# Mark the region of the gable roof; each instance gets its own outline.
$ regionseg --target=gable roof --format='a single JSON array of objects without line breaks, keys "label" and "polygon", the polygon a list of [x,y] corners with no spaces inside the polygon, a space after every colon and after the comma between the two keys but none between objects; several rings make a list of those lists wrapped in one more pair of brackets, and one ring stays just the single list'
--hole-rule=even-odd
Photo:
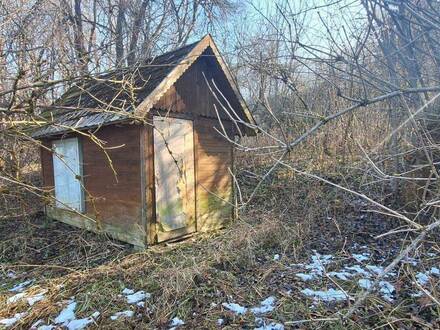
[{"label": "gable roof", "polygon": [[244,120],[251,124],[255,124],[254,120],[226,64],[220,54],[211,36],[207,35],[199,41],[156,57],[134,67],[119,69],[93,77],[88,78],[67,90],[53,105],[43,112],[42,116],[50,119],[51,123],[36,129],[32,135],[35,139],[51,135],[55,135],[75,130],[80,130],[125,121],[131,117],[144,117],[167,91],[201,55],[209,46],[212,50],[243,110]]}]

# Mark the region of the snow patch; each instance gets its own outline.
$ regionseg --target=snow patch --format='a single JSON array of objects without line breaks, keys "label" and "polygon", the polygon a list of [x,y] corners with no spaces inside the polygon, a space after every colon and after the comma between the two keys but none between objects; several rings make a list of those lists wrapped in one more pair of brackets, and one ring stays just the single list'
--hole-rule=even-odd
[{"label": "snow patch", "polygon": [[44,296],[47,291],[48,290],[43,290],[43,291],[35,295],[34,295],[27,297],[27,295],[25,292],[21,292],[16,294],[15,295],[8,298],[7,300],[7,304],[12,304],[17,302],[25,298],[26,298],[27,303],[31,306],[32,306],[36,303],[44,299]]},{"label": "snow patch", "polygon": [[15,272],[13,271],[8,271],[6,274],[7,277],[13,279],[17,278],[17,276]]},{"label": "snow patch", "polygon": [[[354,244],[352,250],[351,258],[344,261],[342,265],[335,265],[336,260],[331,254],[323,255],[314,250],[309,264],[290,264],[289,269],[294,270],[294,276],[303,282],[318,281],[325,275],[335,279],[346,281],[350,281],[356,279],[358,286],[363,289],[369,290],[373,284],[376,276],[384,275],[375,289],[378,295],[387,301],[392,302],[398,297],[393,283],[398,275],[396,271],[383,274],[385,267],[380,265],[385,261],[385,257],[378,257],[376,265],[373,261],[373,255],[368,246],[359,246],[359,244]],[[326,289],[318,290],[305,289],[301,292],[307,296],[311,296],[314,300],[329,301],[342,300],[350,297],[342,290]],[[428,285],[433,278],[440,279],[440,267],[436,265],[428,270],[416,270],[415,280],[417,284],[424,286]],[[419,259],[410,257],[406,257],[401,263],[411,264],[419,269],[422,264]],[[431,253],[426,253],[434,258],[437,254]],[[415,298],[419,293],[409,293]],[[326,269],[333,269],[327,273]],[[395,252],[393,249],[388,252]],[[333,268],[332,266],[338,266]]]},{"label": "snow patch", "polygon": [[421,285],[426,285],[429,281],[429,276],[425,273],[420,272],[416,274],[416,278],[418,283]]},{"label": "snow patch", "polygon": [[57,324],[64,324],[74,319],[75,319],[75,311],[77,303],[75,301],[71,300],[68,303],[68,304],[60,313],[55,319],[54,322]]},{"label": "snow patch", "polygon": [[32,296],[31,296],[26,299],[29,305],[32,306],[36,303],[44,299],[45,297],[45,293],[48,291],[44,291]]},{"label": "snow patch", "polygon": [[80,330],[85,328],[97,318],[100,314],[99,312],[95,312],[89,317],[80,319],[76,319],[75,311],[77,304],[73,299],[69,300],[67,305],[54,320],[55,324],[65,326],[69,330]]},{"label": "snow patch", "polygon": [[[250,310],[253,314],[257,315],[267,313],[273,311],[275,308],[276,297],[270,296],[262,301],[259,306],[251,307]],[[238,315],[242,315],[247,313],[248,308],[244,306],[242,306],[236,303],[222,303],[222,306],[234,313]]]},{"label": "snow patch", "polygon": [[430,278],[430,275],[439,276],[440,276],[440,269],[436,268],[438,267],[433,267],[428,271],[424,272],[420,272],[416,274],[416,278],[418,283],[423,286],[424,285],[425,285],[429,282]]},{"label": "snow patch", "polygon": [[328,302],[335,301],[339,301],[347,299],[348,297],[346,293],[340,290],[336,290],[332,288],[331,288],[326,291],[314,290],[307,288],[300,291],[307,296],[311,296],[316,301],[323,301]]},{"label": "snow patch", "polygon": [[134,290],[125,288],[122,292],[125,296],[128,304],[136,304],[140,307],[143,307],[142,301],[151,297],[151,294],[146,292],[142,290],[135,292]]},{"label": "snow patch", "polygon": [[44,324],[43,320],[39,319],[41,320],[36,321],[31,327],[30,330],[52,330],[56,327],[53,325],[48,325]]},{"label": "snow patch", "polygon": [[418,260],[414,258],[406,256],[401,262],[403,263],[410,264],[413,266],[417,266],[418,262]]},{"label": "snow patch", "polygon": [[29,280],[22,282],[16,285],[8,291],[13,292],[20,292],[24,291],[24,289],[32,283],[33,283],[34,280]]},{"label": "snow patch", "polygon": [[380,266],[370,265],[366,265],[365,267],[370,271],[378,275],[382,273],[384,268]]},{"label": "snow patch", "polygon": [[90,317],[81,319],[74,319],[67,323],[68,324],[62,324],[67,327],[68,330],[80,330],[84,329],[98,317],[99,317],[100,313],[98,312],[94,312]]},{"label": "snow patch", "polygon": [[316,278],[316,275],[312,274],[301,273],[298,273],[294,275],[299,278],[303,281],[305,282],[308,281],[312,280]]},{"label": "snow patch", "polygon": [[128,305],[129,304],[135,304],[145,299],[150,298],[150,294],[143,291],[138,291],[133,294],[129,295],[126,296]]},{"label": "snow patch", "polygon": [[262,314],[270,312],[274,310],[275,308],[274,303],[275,305],[276,299],[276,298],[272,296],[269,297],[262,301],[259,307],[255,307],[251,308],[251,312],[255,314]]},{"label": "snow patch", "polygon": [[386,281],[380,281],[379,284],[379,289],[382,294],[382,297],[386,300],[390,302],[393,301],[393,295],[395,291],[395,287],[390,283]]},{"label": "snow patch", "polygon": [[124,295],[129,295],[134,293],[134,290],[126,288],[124,288],[122,292]]},{"label": "snow patch", "polygon": [[170,326],[173,327],[169,329],[175,329],[180,326],[185,324],[185,322],[179,318],[178,317],[174,317],[171,321]]},{"label": "snow patch", "polygon": [[333,258],[333,256],[331,255],[322,255],[318,253],[315,250],[315,255],[311,256],[312,262],[304,267],[307,269],[310,269],[311,271],[320,275],[324,274],[325,269],[325,265],[329,264]]},{"label": "snow patch", "polygon": [[302,266],[306,269],[310,270],[310,273],[300,273],[294,274],[303,281],[309,281],[323,275],[325,271],[325,267],[324,266],[330,263],[334,256],[330,255],[322,255],[314,251],[315,255],[311,256],[311,260],[312,259],[311,263],[306,265],[298,264],[298,266]]},{"label": "snow patch", "polygon": [[12,304],[17,302],[23,299],[26,295],[24,292],[20,292],[22,293],[15,294],[15,295],[8,298],[7,300],[7,304]]},{"label": "snow patch", "polygon": [[437,276],[440,276],[440,269],[436,267],[432,267],[430,271],[429,270],[430,274]]},{"label": "snow patch", "polygon": [[[379,284],[379,290],[383,298],[388,301],[393,301],[393,296],[395,289],[393,285],[387,281],[380,281]],[[366,290],[370,290],[373,285],[373,281],[372,280],[363,278],[364,279],[359,279],[358,283],[360,287]]]},{"label": "snow patch", "polygon": [[235,303],[222,303],[222,306],[238,315],[242,315],[246,313],[247,312],[247,308]]},{"label": "snow patch", "polygon": [[358,274],[362,275],[366,277],[370,277],[370,273],[364,269],[359,265],[356,265],[352,266],[345,266],[344,269],[348,270],[353,271]]},{"label": "snow patch", "polygon": [[349,280],[349,278],[353,276],[351,273],[342,271],[341,272],[331,271],[333,272],[329,272],[328,275],[345,281]]},{"label": "snow patch", "polygon": [[26,315],[26,312],[22,312],[24,313],[16,313],[12,318],[8,318],[0,319],[0,325],[2,325],[6,327],[10,327],[12,326]]},{"label": "snow patch", "polygon": [[411,293],[410,296],[414,298],[418,298],[423,296],[423,292],[419,291],[420,292]]},{"label": "snow patch", "polygon": [[43,320],[40,319],[38,320],[32,324],[30,330],[36,329],[38,326],[43,324],[44,323]]},{"label": "snow patch", "polygon": [[134,312],[130,310],[125,310],[127,311],[117,312],[110,317],[111,320],[117,320],[119,318],[130,318],[134,316]]},{"label": "snow patch", "polygon": [[368,260],[370,259],[368,258],[370,258],[368,253],[364,253],[362,254],[352,254],[352,256],[356,261],[360,263],[361,262]]},{"label": "snow patch", "polygon": [[368,290],[372,287],[372,283],[373,284],[371,280],[363,278],[364,279],[359,279],[358,282],[359,286],[364,289]]}]

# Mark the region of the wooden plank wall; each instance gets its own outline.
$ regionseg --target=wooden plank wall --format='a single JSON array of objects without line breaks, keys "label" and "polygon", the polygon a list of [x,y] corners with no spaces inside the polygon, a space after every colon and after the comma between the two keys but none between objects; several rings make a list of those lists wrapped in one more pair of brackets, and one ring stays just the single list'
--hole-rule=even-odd
[{"label": "wooden plank wall", "polygon": [[[154,185],[152,131],[150,127],[112,125],[101,128],[96,136],[107,142],[107,147],[122,147],[108,150],[118,177],[116,181],[104,153],[89,140],[82,138],[84,182],[87,190],[86,197],[86,213],[104,223],[104,229],[115,234],[120,239],[141,246],[147,237],[151,244],[155,239]],[[194,120],[196,173],[196,203],[197,231],[205,231],[221,227],[232,217],[232,207],[221,199],[232,200],[233,192],[232,179],[228,169],[233,167],[232,146],[212,128],[218,125],[217,116],[212,105],[216,104],[228,130],[232,130],[232,124],[227,122],[229,117],[224,113],[207,86],[202,71],[208,79],[214,77],[217,85],[237,113],[242,116],[239,103],[214,57],[210,57],[213,53],[208,49],[204,55],[194,63],[180,79],[163,96],[154,108],[162,113],[173,112],[175,116]],[[43,172],[44,186],[53,187],[53,178],[52,155],[43,149],[41,153]],[[79,225],[78,217],[70,217],[69,223]],[[57,212],[52,212],[58,218],[67,217]],[[45,141],[46,145],[50,146],[50,141]]]},{"label": "wooden plank wall", "polygon": [[[154,108],[179,113],[189,113],[209,118],[217,118],[213,105],[216,105],[221,118],[230,120],[230,118],[217,101],[207,85],[204,74],[209,82],[213,78],[221,93],[225,96],[235,112],[244,119],[244,114],[242,113],[240,104],[228,82],[221,68],[213,55],[212,51],[208,48],[204,53],[184,74],[161,98]],[[228,104],[222,100],[223,105]],[[221,99],[221,95],[217,96]]]},{"label": "wooden plank wall", "polygon": [[42,174],[43,188],[49,192],[53,194],[54,185],[53,166],[52,154],[50,151],[52,147],[52,144],[50,140],[43,140],[42,143],[43,147],[40,147],[40,153],[42,170]]},{"label": "wooden plank wall", "polygon": [[229,170],[233,171],[232,145],[223,137],[214,130],[214,127],[219,126],[218,121],[204,118],[197,118],[194,123],[195,137],[196,167],[196,209],[197,231],[207,231],[223,227],[232,217],[233,207],[225,201],[233,202],[233,186],[232,177]]},{"label": "wooden plank wall", "polygon": [[[111,228],[116,234],[120,233],[119,238],[125,240],[130,240],[139,245],[145,240],[145,229],[142,222],[143,206],[141,192],[140,126],[130,125],[123,126],[104,126],[95,135],[100,139],[106,142],[105,145],[108,156],[111,160],[111,166],[104,151],[92,141],[86,137],[80,136],[83,155],[83,169],[86,204],[86,214],[96,220],[98,224],[103,223],[105,228]],[[53,187],[53,171],[52,156],[50,152],[42,150],[42,157],[43,179],[44,186]],[[45,145],[50,145],[50,141],[45,141]],[[117,174],[115,178],[112,166]]]},{"label": "wooden plank wall", "polygon": [[210,57],[209,49],[206,54],[194,63],[176,83],[160,100],[154,107],[161,115],[175,116],[194,120],[196,175],[196,215],[198,231],[206,231],[222,227],[232,216],[233,207],[223,200],[232,201],[233,191],[232,177],[228,171],[233,169],[232,145],[223,137],[215,131],[214,127],[221,129],[214,108],[215,103],[220,112],[220,117],[224,119],[223,123],[227,128],[232,133],[232,123],[226,113],[221,111],[217,102],[208,87],[202,73],[203,71],[208,79],[215,76],[215,82],[236,112],[240,112],[240,106],[222,71],[216,62],[215,58]]}]

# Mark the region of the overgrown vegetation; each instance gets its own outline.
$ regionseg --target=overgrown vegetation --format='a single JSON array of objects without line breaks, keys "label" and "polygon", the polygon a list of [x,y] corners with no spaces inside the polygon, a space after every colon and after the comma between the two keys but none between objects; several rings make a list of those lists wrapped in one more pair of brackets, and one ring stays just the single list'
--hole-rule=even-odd
[{"label": "overgrown vegetation", "polygon": [[[52,324],[74,295],[77,318],[88,317],[98,310],[100,316],[90,319],[89,327],[116,328],[169,328],[174,317],[184,320],[186,328],[298,328],[364,329],[369,328],[440,328],[438,218],[438,127],[440,6],[435,1],[276,1],[266,6],[264,2],[204,1],[78,1],[55,4],[49,1],[0,3],[0,78],[0,190],[1,194],[0,235],[0,321],[24,312],[13,326],[27,329],[37,322]],[[211,29],[217,40],[221,40],[234,75],[258,122],[259,136],[236,141],[237,201],[240,217],[225,230],[135,252],[127,245],[46,219],[41,212],[43,204],[53,199],[42,187],[39,177],[38,143],[28,135],[31,128],[52,123],[42,112],[67,88],[83,80],[93,81],[92,74],[144,61],[166,49],[173,49],[195,38],[206,28]],[[9,290],[28,280],[27,297],[44,292],[44,298],[32,306]],[[128,305],[124,288],[148,292],[144,306]],[[275,297],[274,309],[257,315],[250,310],[269,297]],[[235,313],[223,303],[235,303],[248,308],[246,314]],[[128,309],[135,315],[111,321],[112,314]],[[97,111],[129,114],[108,104]],[[129,79],[122,80],[120,90],[133,92]],[[105,144],[89,132],[85,134],[105,151]],[[328,292],[337,292],[338,298],[328,300]],[[220,111],[231,113],[226,103]],[[247,126],[238,117],[235,122]]]},{"label": "overgrown vegetation", "polygon": [[[234,302],[244,306],[255,306],[268,296],[276,297],[276,310],[264,316],[267,324],[273,321],[292,326],[359,329],[375,325],[402,327],[425,326],[436,327],[435,321],[438,317],[438,309],[425,298],[409,296],[413,289],[411,282],[419,269],[438,264],[439,249],[432,235],[430,244],[417,251],[417,256],[424,256],[428,251],[436,254],[415,268],[402,263],[398,282],[400,286],[397,300],[392,304],[374,294],[352,320],[334,320],[351,306],[352,299],[334,303],[314,303],[300,292],[306,287],[325,288],[341,286],[352,295],[360,290],[355,281],[345,281],[329,277],[311,285],[295,276],[299,271],[294,265],[300,263],[307,264],[314,251],[335,256],[336,262],[325,269],[328,274],[355,255],[357,246],[368,246],[374,260],[385,266],[411,237],[402,235],[376,240],[375,236],[394,227],[394,223],[382,216],[369,213],[367,205],[362,200],[311,179],[291,176],[281,172],[264,185],[248,209],[234,224],[224,230],[207,235],[198,235],[187,241],[149,248],[146,252],[133,252],[130,246],[47,219],[41,214],[20,220],[3,222],[1,230],[2,294],[0,319],[28,309],[30,311],[19,323],[18,328],[27,328],[39,319],[51,324],[70,297],[74,295],[78,304],[77,317],[87,317],[97,310],[102,314],[93,322],[98,328],[167,327],[174,316],[184,320],[187,328],[217,328],[218,319],[222,319],[226,327],[258,327],[258,319],[251,313],[236,315],[221,305],[226,302]],[[7,291],[19,282],[34,280],[30,294],[42,288],[49,290],[44,299],[31,308],[23,301],[7,303],[11,293]],[[144,307],[129,306],[121,293],[124,288],[143,290],[151,294]],[[126,309],[135,311],[135,317],[112,321],[109,316]],[[240,178],[252,185],[246,175]],[[280,206],[279,199],[287,201]]]}]

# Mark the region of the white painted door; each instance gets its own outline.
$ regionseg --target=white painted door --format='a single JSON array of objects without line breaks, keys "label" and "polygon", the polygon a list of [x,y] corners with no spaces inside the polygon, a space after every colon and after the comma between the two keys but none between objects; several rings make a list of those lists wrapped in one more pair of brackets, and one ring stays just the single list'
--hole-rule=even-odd
[{"label": "white painted door", "polygon": [[53,150],[54,148],[53,159],[54,176],[55,190],[56,206],[60,208],[71,209],[81,212],[83,211],[83,203],[81,183],[81,177],[80,150],[78,140],[77,138],[67,138],[69,139],[58,140],[53,142]]},{"label": "white painted door", "polygon": [[174,118],[167,118],[154,116],[154,156],[156,199],[156,216],[157,232],[159,241],[171,238],[195,231],[195,208],[194,163],[193,126],[193,121]]}]

